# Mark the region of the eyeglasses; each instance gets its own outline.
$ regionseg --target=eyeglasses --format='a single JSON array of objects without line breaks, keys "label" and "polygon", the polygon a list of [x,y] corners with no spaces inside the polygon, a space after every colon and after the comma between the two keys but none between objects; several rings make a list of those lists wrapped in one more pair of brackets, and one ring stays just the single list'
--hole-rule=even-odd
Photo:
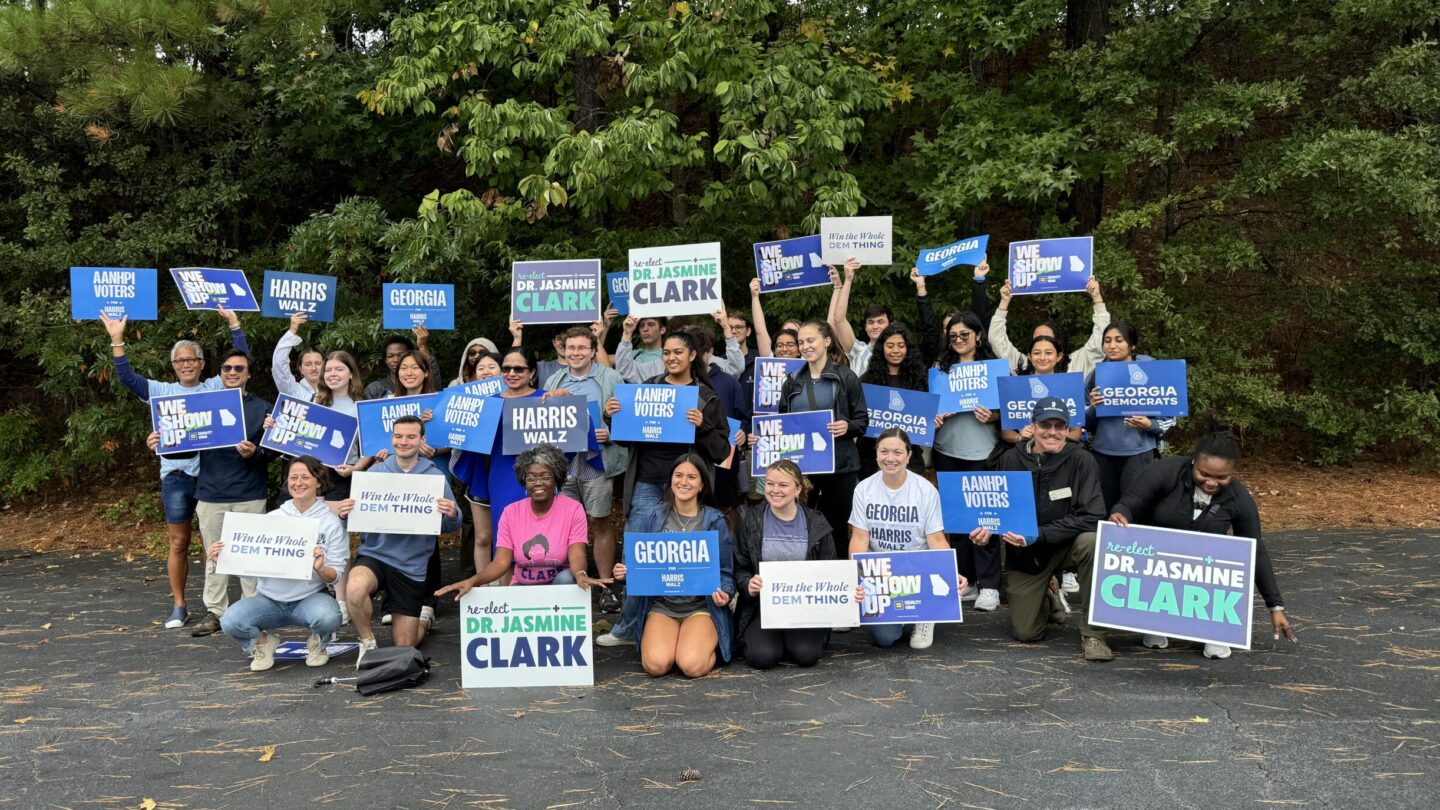
[{"label": "eyeglasses", "polygon": [[949,334],[949,340],[952,342],[963,342],[974,338],[976,333],[972,331],[953,332]]},{"label": "eyeglasses", "polygon": [[225,373],[243,373],[249,370],[247,365],[236,365],[226,364],[221,366],[221,371]]},{"label": "eyeglasses", "polygon": [[508,374],[522,374],[531,370],[528,366],[501,366],[501,372]]},{"label": "eyeglasses", "polygon": [[474,357],[480,355],[483,350],[483,347],[476,347],[471,349],[467,352],[467,356]]},{"label": "eyeglasses", "polygon": [[202,362],[202,358],[176,358],[172,360],[172,364],[177,365],[185,365],[198,364]]},{"label": "eyeglasses", "polygon": [[539,484],[553,481],[554,477],[550,472],[538,474],[528,474],[524,476],[524,483],[529,484]]}]

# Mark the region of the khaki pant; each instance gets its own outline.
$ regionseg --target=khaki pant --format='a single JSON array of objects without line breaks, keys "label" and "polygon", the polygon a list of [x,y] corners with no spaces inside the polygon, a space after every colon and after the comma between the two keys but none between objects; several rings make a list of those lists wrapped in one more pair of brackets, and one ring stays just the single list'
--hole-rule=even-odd
[{"label": "khaki pant", "polygon": [[[1050,608],[1047,590],[1050,579],[1060,571],[1073,568],[1076,572],[1082,594],[1089,596],[1097,535],[1091,531],[1078,536],[1067,551],[1055,554],[1041,572],[1032,574],[1010,569],[1007,578],[1009,610],[1012,621],[1012,633],[1018,641],[1033,642],[1044,639]],[[1092,637],[1105,639],[1106,629],[1089,625],[1082,615],[1080,629],[1081,638]]]},{"label": "khaki pant", "polygon": [[[262,500],[227,503],[198,502],[196,508],[204,549],[208,552],[209,547],[222,538],[224,514],[231,511],[252,514],[265,514],[266,502]],[[207,611],[221,617],[230,604],[228,591],[230,576],[217,574],[215,570],[215,562],[206,557],[203,602]],[[256,592],[256,578],[240,577],[242,597],[254,596]]]}]

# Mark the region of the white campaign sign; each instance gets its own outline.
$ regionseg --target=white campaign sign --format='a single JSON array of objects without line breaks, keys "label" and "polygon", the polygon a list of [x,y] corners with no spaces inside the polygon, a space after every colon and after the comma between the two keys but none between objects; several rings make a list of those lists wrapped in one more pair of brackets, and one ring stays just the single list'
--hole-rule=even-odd
[{"label": "white campaign sign", "polygon": [[819,560],[813,561],[761,562],[759,574],[762,580],[760,617],[762,629],[790,629],[854,627],[859,625],[859,608],[854,598],[858,577],[856,564],[849,560]]},{"label": "white campaign sign", "polygon": [[473,588],[459,601],[462,619],[461,650],[462,688],[589,686],[594,684],[593,647],[591,632],[591,606],[589,592],[573,585],[489,587]]},{"label": "white campaign sign", "polygon": [[347,529],[352,532],[429,535],[440,535],[442,518],[435,503],[444,496],[445,477],[440,475],[369,472],[355,472],[352,477],[351,498],[355,499],[355,506],[348,516]]},{"label": "white campaign sign", "polygon": [[316,519],[278,515],[227,512],[223,515],[222,546],[215,569],[218,574],[300,580],[309,580],[313,570],[313,550],[318,544],[320,521]]},{"label": "white campaign sign", "polygon": [[839,267],[850,257],[858,259],[862,265],[880,265],[887,266],[892,264],[893,233],[891,216],[872,216],[868,217],[822,217],[821,238],[822,258],[825,263]]},{"label": "white campaign sign", "polygon": [[636,318],[712,313],[723,306],[720,289],[721,247],[719,242],[634,249],[629,250],[629,315]]}]

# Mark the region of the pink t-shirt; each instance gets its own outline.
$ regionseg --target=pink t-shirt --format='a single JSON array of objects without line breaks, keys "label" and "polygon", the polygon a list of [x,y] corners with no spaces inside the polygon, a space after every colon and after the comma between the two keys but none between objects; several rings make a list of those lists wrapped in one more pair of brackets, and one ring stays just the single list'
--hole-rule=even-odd
[{"label": "pink t-shirt", "polygon": [[503,510],[497,532],[497,548],[508,548],[513,552],[514,564],[511,585],[546,585],[569,566],[568,548],[573,544],[587,544],[587,522],[583,507],[577,500],[558,494],[549,510],[543,517],[536,517],[528,498],[512,503]]}]

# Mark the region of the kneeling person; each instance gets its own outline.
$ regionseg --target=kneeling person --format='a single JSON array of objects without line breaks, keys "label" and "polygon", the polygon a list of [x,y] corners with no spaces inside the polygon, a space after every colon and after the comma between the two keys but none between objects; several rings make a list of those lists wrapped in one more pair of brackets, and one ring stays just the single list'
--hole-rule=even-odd
[{"label": "kneeling person", "polygon": [[[318,494],[329,487],[329,473],[318,460],[310,456],[301,456],[287,463],[286,485],[292,499],[268,514],[314,519],[320,522],[318,544],[313,550],[312,574],[307,580],[256,577],[256,595],[244,598],[230,607],[220,619],[221,629],[253,655],[251,671],[263,671],[272,668],[279,639],[274,630],[291,626],[309,628],[306,663],[313,668],[327,664],[326,642],[341,624],[340,608],[330,589],[346,569],[349,558],[349,535]],[[208,559],[216,561],[225,543],[217,540],[207,551]]]},{"label": "kneeling person", "polygon": [[[437,553],[436,536],[418,534],[364,533],[347,581],[346,598],[350,616],[361,644],[356,666],[367,651],[377,647],[371,624],[373,594],[382,587],[386,594],[382,609],[392,615],[392,640],[395,645],[417,647],[423,640],[427,627],[421,620],[421,611],[427,600],[426,577],[431,555]],[[397,418],[392,427],[392,455],[371,467],[371,471],[412,475],[445,476],[433,462],[419,455],[424,436],[424,424],[419,417],[408,415]],[[455,532],[460,526],[459,513],[450,487],[447,481],[443,489],[444,497],[437,499],[436,506],[442,517],[441,533]],[[339,517],[348,517],[355,505],[354,499],[345,499],[338,508]]]}]

